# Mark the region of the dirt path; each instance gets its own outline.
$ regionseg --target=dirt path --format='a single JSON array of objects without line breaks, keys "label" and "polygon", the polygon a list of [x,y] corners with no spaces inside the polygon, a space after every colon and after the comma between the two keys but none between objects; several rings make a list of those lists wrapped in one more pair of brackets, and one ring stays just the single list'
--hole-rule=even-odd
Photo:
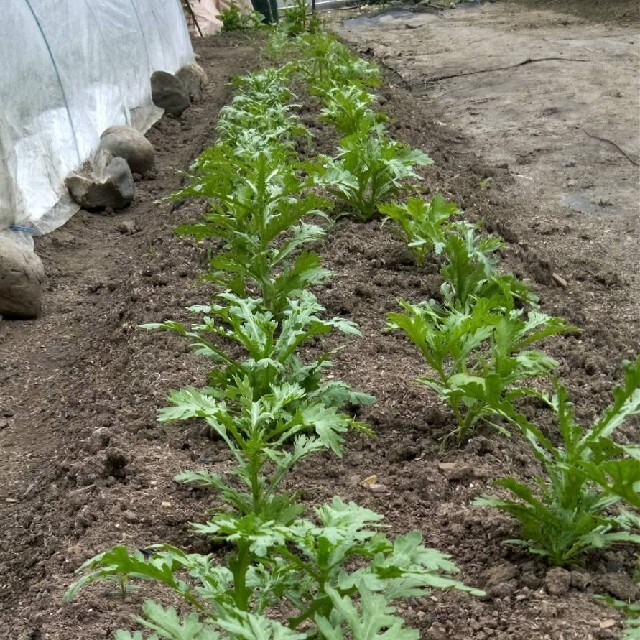
[{"label": "dirt path", "polygon": [[493,165],[507,170],[508,178],[491,185],[527,204],[529,216],[512,221],[523,241],[535,229],[530,245],[552,262],[553,270],[571,285],[577,280],[600,280],[611,290],[582,301],[596,322],[611,318],[619,326],[640,326],[640,73],[640,43],[637,26],[592,23],[576,16],[507,3],[461,5],[450,11],[410,12],[401,9],[370,17],[365,15],[345,21],[339,33],[359,49],[371,54],[400,75],[415,97],[416,109],[427,110],[443,123],[464,133],[473,150]]}]

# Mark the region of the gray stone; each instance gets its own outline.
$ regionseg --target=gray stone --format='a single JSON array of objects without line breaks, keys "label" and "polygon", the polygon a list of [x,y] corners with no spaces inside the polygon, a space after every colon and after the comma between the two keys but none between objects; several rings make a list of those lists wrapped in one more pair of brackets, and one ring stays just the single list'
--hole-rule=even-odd
[{"label": "gray stone", "polygon": [[136,129],[126,126],[111,126],[103,132],[97,153],[106,150],[114,157],[119,157],[126,160],[132,172],[144,175],[153,169],[155,152],[152,144]]},{"label": "gray stone", "polygon": [[[130,204],[134,197],[135,187],[132,173],[125,159],[118,157],[109,160],[103,168],[98,165],[95,169],[94,173],[87,176],[80,173],[73,173],[68,176],[65,183],[74,201],[83,208],[90,211],[99,210],[110,208],[115,210],[123,208]],[[102,158],[107,154],[103,151]]]},{"label": "gray stone", "polygon": [[520,579],[520,583],[524,586],[530,589],[535,590],[539,589],[542,585],[542,579],[533,572],[524,572]]},{"label": "gray stone", "polygon": [[174,75],[164,71],[155,71],[151,77],[152,99],[154,104],[163,109],[167,114],[177,117],[181,115],[184,110],[190,106],[191,102],[189,94],[187,90],[180,80]]},{"label": "gray stone", "polygon": [[122,222],[117,226],[117,230],[124,235],[132,235],[137,231],[137,227],[135,222],[131,220],[127,220]]},{"label": "gray stone", "polygon": [[437,465],[449,481],[461,481],[473,477],[473,467],[467,464],[454,462],[442,462]]},{"label": "gray stone", "polygon": [[576,589],[581,590],[586,590],[589,585],[591,584],[592,580],[591,576],[588,572],[580,570],[573,570],[570,572],[571,576],[571,586]]},{"label": "gray stone", "polygon": [[191,62],[180,68],[175,75],[182,83],[193,102],[199,102],[202,98],[202,93],[203,89],[208,83],[208,78],[206,73],[201,66],[194,62]]},{"label": "gray stone", "polygon": [[134,524],[140,522],[140,519],[133,511],[127,510],[122,513],[124,519],[127,523]]},{"label": "gray stone", "polygon": [[21,246],[8,238],[0,237],[0,316],[19,319],[28,319],[37,317],[41,313],[42,285],[44,278],[44,270],[41,262],[37,255],[28,249]]},{"label": "gray stone", "polygon": [[100,427],[93,431],[89,439],[88,446],[89,449],[93,454],[107,447],[111,441],[112,435],[111,431],[106,427]]},{"label": "gray stone", "polygon": [[484,573],[486,582],[485,583],[488,587],[493,585],[509,581],[517,577],[518,573],[518,570],[516,566],[508,562],[503,562],[487,569]]}]

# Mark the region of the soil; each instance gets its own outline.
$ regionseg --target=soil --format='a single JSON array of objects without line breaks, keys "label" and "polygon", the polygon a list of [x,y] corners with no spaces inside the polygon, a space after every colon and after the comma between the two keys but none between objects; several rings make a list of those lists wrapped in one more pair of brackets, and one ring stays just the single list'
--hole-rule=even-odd
[{"label": "soil", "polygon": [[[195,42],[210,81],[203,103],[191,107],[180,120],[163,119],[147,134],[157,151],[156,176],[138,183],[136,199],[129,211],[108,217],[81,212],[62,228],[35,242],[48,274],[44,316],[37,321],[0,323],[0,522],[4,523],[0,551],[0,637],[12,640],[73,640],[111,637],[115,629],[126,625],[148,591],[146,587],[123,602],[110,596],[103,585],[88,589],[69,605],[61,601],[77,567],[89,557],[116,544],[142,548],[157,540],[202,551],[202,543],[189,534],[188,521],[201,521],[211,501],[171,480],[178,471],[205,466],[220,469],[228,454],[200,430],[182,426],[158,426],[154,416],[169,389],[202,382],[206,368],[177,337],[137,330],[140,323],[184,316],[184,307],[204,300],[210,291],[196,279],[206,265],[206,248],[172,234],[177,224],[197,218],[205,209],[202,203],[169,204],[161,200],[179,185],[178,173],[213,139],[217,111],[229,99],[228,78],[254,67],[260,60],[256,40],[226,35]],[[387,227],[340,219],[322,249],[325,264],[336,276],[317,293],[330,315],[345,316],[359,323],[363,338],[332,337],[325,344],[347,345],[334,359],[334,375],[379,399],[360,416],[376,430],[376,439],[352,435],[342,460],[320,456],[299,469],[290,483],[314,505],[337,495],[385,513],[394,534],[418,528],[428,544],[451,554],[460,567],[462,580],[488,590],[485,599],[435,592],[428,598],[404,603],[399,612],[429,640],[610,640],[620,635],[619,615],[592,600],[595,592],[636,597],[631,580],[634,551],[624,547],[590,556],[585,567],[560,575],[540,561],[500,543],[516,533],[510,519],[470,505],[474,497],[491,489],[492,480],[505,474],[530,479],[537,467],[523,442],[486,430],[460,448],[442,452],[438,441],[452,425],[452,418],[429,392],[412,381],[424,369],[420,358],[402,337],[380,331],[398,296],[417,301],[437,294],[439,283],[434,264],[418,269]],[[582,334],[549,340],[548,350],[559,362],[559,372],[583,419],[590,419],[607,404],[623,358],[633,356],[639,343],[629,270],[636,266],[578,239],[606,222],[579,215],[559,222],[557,209],[541,209],[539,198],[515,187],[517,179],[460,126],[444,120],[446,102],[419,98],[409,82],[390,69],[380,95],[380,107],[392,115],[394,135],[431,153],[436,163],[425,170],[419,193],[443,192],[460,203],[471,219],[480,219],[510,242],[504,265],[535,283],[546,312],[564,315],[582,328]],[[317,149],[330,150],[336,136],[316,125]],[[388,490],[374,493],[360,482],[374,473]],[[624,431],[637,441],[638,421]],[[618,251],[621,238],[606,245]]]},{"label": "soil", "polygon": [[375,56],[400,75],[404,86],[411,90],[413,109],[432,112],[434,119],[464,135],[471,151],[479,154],[501,173],[488,175],[492,188],[527,202],[528,214],[506,219],[517,231],[521,248],[530,253],[544,251],[551,254],[551,269],[573,288],[576,280],[597,279],[610,283],[607,294],[573,301],[580,313],[599,314],[604,325],[614,308],[624,326],[640,327],[640,270],[638,266],[640,231],[640,138],[638,52],[640,43],[637,29],[626,25],[593,23],[577,16],[538,9],[526,9],[514,3],[485,4],[460,5],[454,10],[432,12],[394,10],[371,16],[366,14],[344,21],[338,32],[359,50]]},{"label": "soil", "polygon": [[592,21],[636,24],[640,17],[640,4],[634,0],[510,0],[527,7],[542,8],[548,9],[565,14],[572,14]]}]

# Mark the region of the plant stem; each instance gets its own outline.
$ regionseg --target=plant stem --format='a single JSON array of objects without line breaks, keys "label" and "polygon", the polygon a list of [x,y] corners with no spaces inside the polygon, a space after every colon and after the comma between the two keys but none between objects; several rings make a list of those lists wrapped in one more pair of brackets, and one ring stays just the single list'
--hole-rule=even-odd
[{"label": "plant stem", "polygon": [[239,543],[237,553],[235,557],[229,561],[229,567],[232,572],[234,584],[234,597],[235,603],[239,610],[244,611],[249,611],[249,605],[251,590],[247,588],[246,579],[247,572],[251,562],[252,555],[248,543]]}]

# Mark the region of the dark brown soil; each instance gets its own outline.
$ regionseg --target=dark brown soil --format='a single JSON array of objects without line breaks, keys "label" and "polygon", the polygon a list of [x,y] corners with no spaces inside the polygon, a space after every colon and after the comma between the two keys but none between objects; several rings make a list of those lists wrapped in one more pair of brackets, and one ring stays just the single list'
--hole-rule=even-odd
[{"label": "dark brown soil", "polygon": [[[199,216],[203,206],[192,202],[180,207],[156,203],[180,184],[176,169],[184,168],[213,138],[213,122],[230,93],[225,83],[230,76],[252,68],[258,59],[256,44],[240,38],[221,37],[198,42],[198,52],[211,80],[204,102],[188,110],[182,120],[161,120],[148,135],[158,154],[157,176],[139,183],[135,204],[126,213],[102,217],[81,212],[60,230],[36,242],[49,276],[44,317],[38,321],[0,324],[0,479],[0,522],[4,523],[0,551],[0,637],[12,640],[107,638],[135,612],[147,589],[122,602],[106,594],[105,586],[89,589],[71,604],[62,605],[62,594],[73,579],[73,571],[88,557],[117,543],[141,548],[156,540],[201,549],[188,530],[188,520],[202,520],[209,503],[202,495],[172,482],[178,470],[225,464],[226,452],[199,431],[182,426],[158,427],[154,416],[169,388],[202,383],[205,368],[176,337],[137,330],[139,323],[183,316],[186,305],[202,301],[208,293],[196,280],[205,265],[205,248],[172,234],[176,225]],[[631,591],[632,554],[630,548],[592,555],[586,567],[572,572],[570,591],[554,596],[545,591],[545,564],[500,543],[516,532],[511,520],[470,505],[474,497],[490,489],[492,480],[508,473],[529,479],[537,466],[522,442],[487,431],[480,433],[461,449],[440,453],[438,440],[452,425],[451,415],[412,379],[422,371],[422,361],[404,339],[381,331],[397,297],[419,300],[437,294],[439,283],[433,264],[417,269],[399,241],[377,222],[361,224],[342,219],[322,248],[326,266],[337,274],[318,294],[330,313],[351,318],[361,326],[363,339],[331,337],[332,343],[347,343],[335,361],[334,375],[379,398],[362,416],[377,432],[376,440],[353,435],[342,460],[319,456],[298,470],[291,484],[316,504],[336,494],[387,514],[393,533],[420,528],[427,544],[450,553],[460,567],[463,581],[488,589],[483,600],[446,592],[404,604],[400,612],[429,640],[609,640],[619,636],[619,616],[593,601],[592,593]],[[569,388],[581,416],[589,419],[607,403],[610,389],[620,373],[620,360],[637,350],[637,334],[616,322],[615,302],[621,287],[614,271],[610,279],[587,276],[566,290],[553,279],[554,243],[546,242],[544,252],[528,250],[542,230],[528,225],[529,203],[508,198],[496,187],[480,188],[480,181],[491,175],[509,179],[474,155],[466,139],[434,121],[437,105],[414,106],[411,93],[391,74],[381,93],[382,108],[394,116],[396,136],[428,151],[437,163],[426,171],[419,192],[441,191],[460,202],[471,219],[482,218],[512,244],[504,264],[535,283],[547,312],[565,315],[585,329],[581,335],[552,340],[548,351],[560,361],[559,374]],[[613,312],[606,324],[589,313],[589,299],[605,297]],[[360,482],[374,473],[388,491],[374,494]],[[333,134],[316,128],[318,148],[327,148]],[[134,233],[121,224],[132,220]]]}]

